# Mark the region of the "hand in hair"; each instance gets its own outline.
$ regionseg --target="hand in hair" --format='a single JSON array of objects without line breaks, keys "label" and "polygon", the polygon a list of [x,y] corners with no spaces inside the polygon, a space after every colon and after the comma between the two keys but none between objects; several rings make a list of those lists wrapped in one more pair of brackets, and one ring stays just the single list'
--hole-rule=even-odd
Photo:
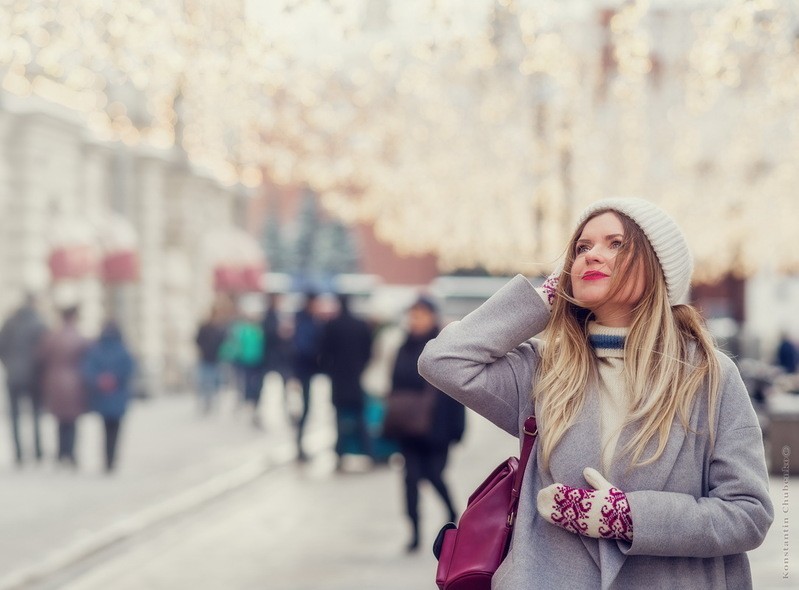
[{"label": "hand in hair", "polygon": [[545,280],[539,290],[542,296],[548,303],[550,307],[553,305],[557,292],[559,277],[562,271],[562,266],[559,265]]},{"label": "hand in hair", "polygon": [[545,520],[570,532],[594,538],[616,539],[631,542],[633,537],[633,525],[626,496],[623,492],[614,487],[594,468],[586,468],[583,473],[586,480],[594,489],[582,489],[555,483],[541,490],[537,498],[537,508],[539,513]]}]

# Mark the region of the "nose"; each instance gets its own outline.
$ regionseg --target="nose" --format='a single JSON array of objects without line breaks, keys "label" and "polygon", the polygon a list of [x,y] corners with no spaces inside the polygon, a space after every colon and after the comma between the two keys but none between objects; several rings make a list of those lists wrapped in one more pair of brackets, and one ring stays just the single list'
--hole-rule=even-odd
[{"label": "nose", "polygon": [[596,245],[591,248],[585,253],[585,257],[586,263],[604,263],[604,258],[600,252],[600,248]]}]

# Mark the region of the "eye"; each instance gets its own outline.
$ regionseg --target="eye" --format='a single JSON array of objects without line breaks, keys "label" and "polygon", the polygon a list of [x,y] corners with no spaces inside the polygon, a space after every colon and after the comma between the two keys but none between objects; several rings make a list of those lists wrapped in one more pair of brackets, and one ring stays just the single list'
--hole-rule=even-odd
[{"label": "eye", "polygon": [[612,249],[619,249],[623,247],[625,243],[621,240],[613,240],[610,245]]},{"label": "eye", "polygon": [[579,255],[588,251],[590,248],[587,244],[583,243],[575,245],[575,255]]}]

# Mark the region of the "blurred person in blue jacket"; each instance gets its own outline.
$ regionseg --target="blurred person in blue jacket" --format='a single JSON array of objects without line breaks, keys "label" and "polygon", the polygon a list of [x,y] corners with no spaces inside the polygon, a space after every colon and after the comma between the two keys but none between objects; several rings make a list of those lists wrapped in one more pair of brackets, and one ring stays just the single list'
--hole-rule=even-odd
[{"label": "blurred person in blue jacket", "polygon": [[105,428],[105,470],[110,473],[114,470],[118,437],[121,423],[126,411],[131,395],[130,384],[135,368],[135,361],[124,341],[121,331],[115,322],[109,320],[104,326],[99,337],[87,350],[83,360],[81,369],[89,396],[89,408],[99,414],[103,419]]},{"label": "blurred person in blue jacket", "polygon": [[296,312],[294,318],[294,330],[292,338],[292,363],[293,373],[300,385],[302,406],[296,422],[297,428],[297,434],[296,438],[298,453],[298,460],[304,462],[307,458],[302,443],[304,430],[310,406],[310,395],[312,378],[321,372],[319,361],[321,340],[324,323],[319,317],[318,304],[318,293],[309,290],[305,295],[303,307]]}]

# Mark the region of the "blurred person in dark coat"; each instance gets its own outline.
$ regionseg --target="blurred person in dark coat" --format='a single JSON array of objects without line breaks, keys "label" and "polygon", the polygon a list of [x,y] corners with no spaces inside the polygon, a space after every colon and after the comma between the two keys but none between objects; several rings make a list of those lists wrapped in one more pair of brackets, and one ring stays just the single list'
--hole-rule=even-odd
[{"label": "blurred person in dark coat", "polygon": [[290,358],[291,354],[291,335],[290,330],[280,316],[280,293],[269,293],[267,307],[261,323],[264,339],[264,345],[263,360],[265,377],[270,373],[276,373],[280,378],[283,390],[284,404],[287,393],[286,384],[291,376]]},{"label": "blurred person in dark coat", "polygon": [[316,292],[306,292],[303,307],[294,314],[294,327],[291,344],[292,367],[294,376],[299,381],[301,392],[301,406],[300,413],[297,419],[297,437],[298,459],[302,462],[307,458],[302,445],[302,439],[310,405],[310,390],[313,377],[320,372],[319,359],[320,346],[323,323],[319,317],[316,308],[318,296]]},{"label": "blurred person in dark coat", "polygon": [[43,340],[39,355],[39,361],[42,367],[41,384],[43,399],[47,410],[52,413],[58,423],[58,461],[77,467],[74,451],[78,417],[86,411],[86,393],[81,370],[81,365],[88,343],[87,339],[80,333],[77,326],[78,316],[78,307],[68,307],[61,312],[61,326],[48,333]]},{"label": "blurred person in dark coat", "polygon": [[799,366],[799,349],[786,332],[782,332],[780,338],[777,349],[776,360],[778,366],[782,368],[784,372],[789,374],[796,373]]},{"label": "blurred person in dark coat", "polygon": [[29,400],[32,412],[35,457],[38,462],[42,457],[40,429],[41,397],[37,381],[36,368],[36,354],[47,331],[47,327],[36,307],[35,297],[31,294],[27,294],[23,303],[6,321],[0,330],[0,359],[5,367],[8,398],[16,465],[22,465],[24,456],[19,431],[21,404],[25,400]]},{"label": "blurred person in dark coat", "polygon": [[348,295],[339,294],[339,314],[327,322],[322,332],[320,351],[321,367],[331,380],[332,402],[336,412],[337,439],[335,448],[339,467],[345,451],[345,438],[350,434],[354,424],[362,452],[368,456],[373,457],[371,438],[368,432],[364,413],[365,397],[361,384],[361,377],[371,357],[372,331],[368,323],[351,313]]},{"label": "blurred person in dark coat", "polygon": [[110,473],[114,470],[118,436],[122,420],[126,412],[131,395],[130,385],[135,369],[135,361],[124,341],[121,331],[115,322],[109,321],[104,326],[99,337],[87,350],[84,356],[81,368],[88,392],[89,408],[100,415],[103,419],[105,431],[105,470]]},{"label": "blurred person in dark coat", "polygon": [[226,322],[221,309],[216,305],[212,310],[210,316],[199,326],[195,339],[199,354],[197,373],[198,392],[200,399],[201,411],[205,414],[210,413],[222,383],[222,373],[220,351],[227,334]]},{"label": "blurred person in dark coat", "polygon": [[[420,480],[426,479],[438,493],[447,508],[450,521],[455,522],[457,514],[448,489],[442,476],[447,463],[450,445],[461,440],[465,429],[465,406],[435,388],[436,395],[431,430],[424,436],[399,439],[400,451],[404,459],[404,477],[407,513],[412,529],[411,539],[407,547],[408,551],[418,550],[420,525],[418,505]],[[440,330],[437,308],[433,300],[425,296],[420,296],[407,311],[408,335],[398,350],[392,373],[392,390],[422,390],[433,387],[419,375],[417,367],[419,357],[428,341],[436,337]]]}]

